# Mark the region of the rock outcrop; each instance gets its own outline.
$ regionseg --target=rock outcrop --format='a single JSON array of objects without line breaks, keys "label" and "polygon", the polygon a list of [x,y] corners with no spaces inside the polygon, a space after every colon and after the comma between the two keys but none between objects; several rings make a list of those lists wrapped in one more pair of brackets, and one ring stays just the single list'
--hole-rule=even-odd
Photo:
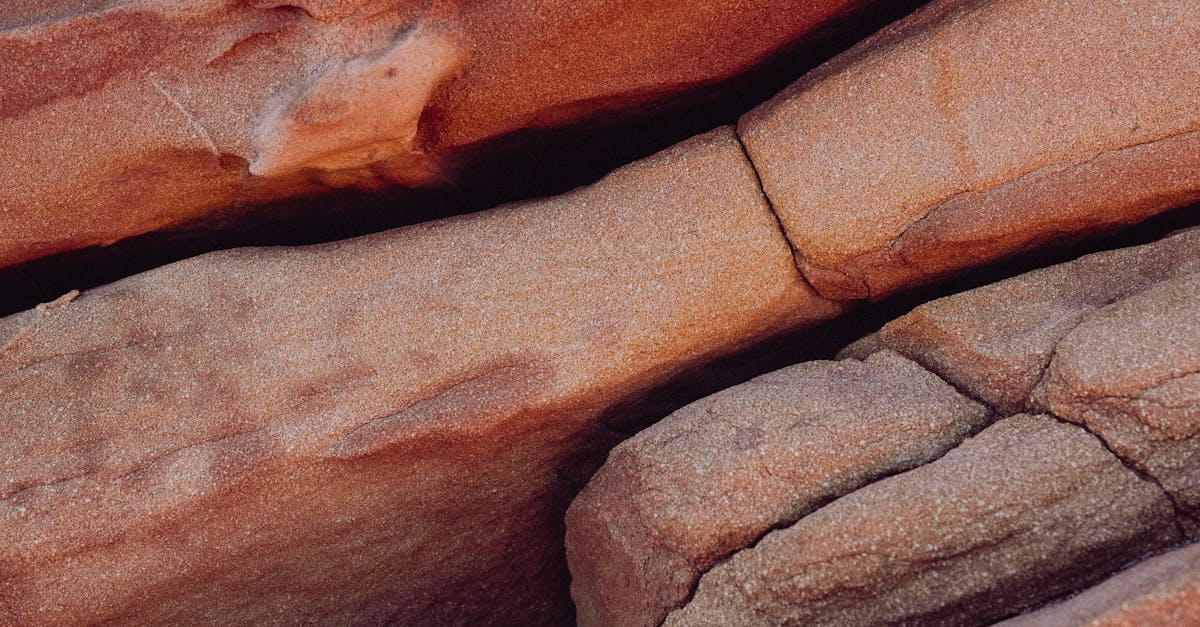
[{"label": "rock outcrop", "polygon": [[1169,501],[1160,490],[1125,467],[1092,435],[1044,416],[1019,415],[998,422],[937,461],[855,491],[729,558],[702,577],[692,600],[669,616],[665,625],[895,624],[979,624],[1072,589],[1141,555],[1179,540]]},{"label": "rock outcrop", "polygon": [[905,354],[999,411],[1047,411],[1087,427],[1124,459],[1162,484],[1186,514],[1184,522],[1195,532],[1195,519],[1200,513],[1200,375],[1200,254],[1200,229],[1190,229],[1145,246],[1102,252],[920,306],[843,353],[854,357],[885,347]]},{"label": "rock outcrop", "polygon": [[225,623],[562,623],[571,615],[562,549],[562,513],[613,438],[601,421],[604,410],[683,370],[785,329],[835,315],[840,310],[805,287],[731,129],[725,128],[618,171],[595,186],[567,195],[315,248],[229,250],[179,262],[0,322],[0,622],[47,624],[218,622]]},{"label": "rock outcrop", "polygon": [[809,362],[763,376],[689,405],[614,449],[607,462],[567,511],[567,544],[578,616],[583,625],[656,625],[690,596],[701,573],[774,528],[792,522],[828,501],[877,478],[932,461],[984,425],[989,413],[935,376],[894,353],[880,352],[865,361]]},{"label": "rock outcrop", "polygon": [[52,253],[100,244],[217,215],[225,216],[247,206],[346,186],[423,185],[457,175],[451,166],[464,150],[518,131],[582,123],[651,105],[729,79],[873,2],[862,0],[724,2],[504,0],[483,2],[396,0],[195,1],[139,0],[132,2],[54,0],[47,2],[9,2],[0,8],[0,143],[5,151],[0,177],[0,268]]},{"label": "rock outcrop", "polygon": [[794,246],[801,269],[819,292],[832,299],[879,298],[895,291],[1067,236],[1129,224],[1200,197],[1200,56],[1192,52],[1200,43],[1200,5],[1174,0],[1124,1],[938,0],[812,72],[740,121],[739,132]]},{"label": "rock outcrop", "polygon": [[[844,361],[797,365],[695,403],[617,447],[568,511],[567,551],[580,624],[680,624],[974,624],[997,619],[1095,581],[1127,563],[1196,533],[1200,396],[1192,386],[1198,368],[1200,227],[1146,245],[1099,253],[922,305],[843,351]],[[911,386],[864,376],[863,368],[902,364],[909,381],[932,379],[957,396],[935,373],[1004,419],[940,457],[956,440],[937,437],[891,414],[923,407]],[[1170,601],[1137,601],[1133,616],[1186,611],[1190,597],[1187,579],[1167,581]],[[888,439],[893,430],[932,447],[917,455]],[[926,406],[922,428],[934,428],[942,414]],[[876,451],[892,465],[856,467]],[[1114,584],[1088,598],[1111,599],[1124,584]],[[962,427],[978,425],[982,414],[959,413]],[[813,437],[828,425],[837,425],[834,438]],[[874,477],[914,468],[870,484]],[[1078,601],[1092,612],[1100,601]]]},{"label": "rock outcrop", "polygon": [[[1200,5],[1166,0],[939,0],[814,72],[747,116],[560,196],[313,247],[236,249],[200,256],[0,319],[0,623],[48,625],[201,623],[562,624],[576,617],[588,624],[996,620],[1100,580],[1125,564],[1200,534],[1200,228],[1141,247],[1103,253],[923,305],[848,349],[842,361],[800,364],[687,407],[621,446],[569,511],[567,505],[634,422],[620,413],[656,386],[735,350],[836,317],[852,305],[1045,244],[1131,223],[1200,197]],[[0,265],[174,225],[219,210],[341,186],[418,185],[442,175],[443,160],[515,130],[560,124],[661,99],[734,72],[867,1],[676,3],[389,2],[384,0],[21,2],[0,9],[8,88],[0,97],[0,137],[9,158],[0,174]]]}]

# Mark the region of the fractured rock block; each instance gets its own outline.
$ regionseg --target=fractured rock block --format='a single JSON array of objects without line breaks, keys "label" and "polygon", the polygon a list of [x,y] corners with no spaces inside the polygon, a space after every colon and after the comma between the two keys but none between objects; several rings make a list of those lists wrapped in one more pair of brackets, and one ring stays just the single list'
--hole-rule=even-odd
[{"label": "fractured rock block", "polygon": [[737,128],[795,248],[800,268],[820,293],[834,299],[874,298],[1070,235],[1127,224],[1200,198],[1200,60],[1200,4],[1163,0],[1132,3],[1121,0],[938,0],[802,78],[770,102],[745,115]]},{"label": "fractured rock block", "polygon": [[0,267],[67,250],[109,243],[135,235],[233,212],[252,204],[305,196],[338,187],[375,188],[382,184],[423,185],[456,175],[455,168],[472,147],[529,129],[588,123],[664,101],[731,78],[874,2],[866,0],[695,2],[682,4],[672,0],[509,0],[429,2],[414,0],[235,0],[106,2],[69,0],[21,1],[0,7],[0,144],[5,149],[0,181]]},{"label": "fractured rock block", "polygon": [[1095,438],[1078,428],[1045,416],[1020,415],[1000,421],[932,463],[867,486],[837,500],[737,553],[702,576],[693,599],[669,616],[665,625],[881,624],[886,623],[978,624],[1085,584],[1136,557],[1180,540],[1170,504],[1160,489],[1128,469]]},{"label": "fractured rock block", "polygon": [[1105,441],[1117,454],[1160,482],[1186,514],[1193,518],[1200,514],[1200,375],[1200,266],[1200,229],[1193,228],[1146,245],[1099,253],[921,305],[843,354],[854,356],[883,346],[905,354],[1004,414],[1022,410],[1047,411],[1085,426]]},{"label": "fractured rock block", "polygon": [[988,412],[924,369],[894,353],[884,351],[863,362],[807,362],[765,375],[687,406],[617,447],[599,472],[572,504],[567,516],[567,552],[579,622],[583,625],[656,625],[688,598],[702,572],[773,528],[792,521],[871,480],[932,461],[984,424]]},{"label": "fractured rock block", "polygon": [[608,409],[697,364],[784,330],[833,316],[840,310],[804,285],[732,130],[725,127],[617,171],[596,185],[557,197],[321,246],[228,250],[183,261],[0,321],[0,612],[0,622],[53,625],[206,623],[464,623],[555,624],[569,620],[570,608],[562,549],[562,514],[587,472],[614,440],[600,421]]}]

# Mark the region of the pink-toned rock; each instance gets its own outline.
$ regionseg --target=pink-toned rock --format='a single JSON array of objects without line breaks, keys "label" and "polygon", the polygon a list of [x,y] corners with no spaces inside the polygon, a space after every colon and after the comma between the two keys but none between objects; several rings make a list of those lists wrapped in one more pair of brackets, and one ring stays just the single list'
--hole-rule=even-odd
[{"label": "pink-toned rock", "polygon": [[820,0],[799,5],[789,0],[678,3],[672,0],[491,0],[487,2],[395,0],[249,0],[19,1],[0,8],[0,144],[5,148],[0,187],[0,267],[60,251],[101,244],[262,203],[345,186],[420,185],[457,175],[451,166],[465,149],[521,130],[595,121],[615,112],[629,112],[731,78],[853,12],[873,5],[872,0]]},{"label": "pink-toned rock", "polygon": [[1027,409],[1029,398],[1044,373],[1059,342],[1087,316],[1108,305],[1171,278],[1200,275],[1200,229],[1186,230],[1151,244],[1098,253],[920,305],[911,312],[885,325],[879,332],[844,350],[842,355],[860,358],[885,346],[906,355],[1001,412],[1011,414]]},{"label": "pink-toned rock", "polygon": [[1128,469],[1095,438],[1080,429],[1045,416],[1019,415],[999,422],[932,463],[864,487],[769,535],[704,574],[689,604],[669,615],[665,625],[896,624],[979,624],[1086,584],[1136,557],[1179,540],[1170,504],[1160,489]]},{"label": "pink-toned rock", "polygon": [[824,503],[878,477],[932,461],[984,424],[988,412],[930,373],[895,353],[883,352],[864,361],[808,362],[766,375],[689,405],[617,447],[601,470],[571,505],[567,515],[567,555],[580,625],[659,625],[669,612],[686,601],[702,572],[773,528],[794,521]]},{"label": "pink-toned rock", "polygon": [[1200,116],[1200,4],[1171,0],[1063,0],[938,0],[801,79],[773,100],[743,117],[738,129],[793,245],[802,271],[820,293],[832,298],[874,298],[1071,235],[1135,223],[1150,215],[1200,198]]},{"label": "pink-toned rock", "polygon": [[1156,625],[1178,627],[1200,627],[1200,544],[1194,544],[1145,561],[1066,601],[999,624],[1005,627],[1138,627]]},{"label": "pink-toned rock", "polygon": [[[1047,411],[1085,426],[1104,440],[1119,455],[1162,484],[1183,511],[1193,519],[1200,515],[1200,375],[1200,247],[1200,228],[1189,229],[1147,245],[1099,253],[925,304],[842,353],[853,357],[885,346],[906,355],[1003,413],[1025,410]],[[1184,520],[1194,533],[1196,522]]]},{"label": "pink-toned rock", "polygon": [[568,621],[571,612],[562,549],[562,516],[570,497],[613,438],[600,422],[605,410],[698,363],[771,335],[838,312],[804,285],[732,131],[726,127],[624,168],[594,186],[561,196],[318,247],[233,250],[190,259],[0,321],[0,616],[0,623],[37,625],[214,623],[231,624],[436,624],[455,623],[554,624]]},{"label": "pink-toned rock", "polygon": [[[1034,403],[1082,425],[1105,440],[1114,451],[1158,480],[1185,512],[1200,521],[1200,272],[1194,275],[1165,281],[1089,315],[1059,343],[1041,384],[1034,394]],[[1200,249],[1194,249],[1196,257],[1200,259]]]}]

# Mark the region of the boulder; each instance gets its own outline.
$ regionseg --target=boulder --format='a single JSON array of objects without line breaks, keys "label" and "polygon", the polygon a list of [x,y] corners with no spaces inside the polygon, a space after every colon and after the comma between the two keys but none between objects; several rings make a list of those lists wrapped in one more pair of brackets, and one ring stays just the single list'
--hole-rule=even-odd
[{"label": "boulder", "polygon": [[731,128],[723,128],[621,169],[595,185],[566,195],[321,246],[230,250],[189,259],[0,320],[0,614],[0,623],[40,625],[213,623],[234,624],[463,624],[563,624],[572,613],[562,543],[564,509],[616,437],[606,428],[607,410],[696,365],[777,333],[835,315],[840,310],[804,285]]},{"label": "boulder", "polygon": [[688,405],[614,449],[604,466],[567,512],[567,553],[579,625],[660,625],[669,612],[687,601],[702,573],[772,529],[795,521],[823,504],[866,483],[934,460],[984,425],[988,412],[924,369],[892,352],[881,352],[864,361],[807,362],[765,375]]},{"label": "boulder", "polygon": [[854,491],[739,552],[703,575],[691,601],[668,616],[665,625],[708,625],[981,624],[1085,584],[1135,558],[1180,540],[1170,503],[1160,489],[1128,469],[1094,437],[1079,428],[1048,417],[1022,414],[1000,421],[933,462]]},{"label": "boulder", "polygon": [[1200,39],[1200,4],[1168,0],[1131,3],[1120,0],[937,0],[812,72],[738,122],[739,133],[793,245],[800,268],[819,293],[834,299],[880,298],[898,290],[1069,236],[1126,225],[1200,198],[1200,60],[1193,52]]}]

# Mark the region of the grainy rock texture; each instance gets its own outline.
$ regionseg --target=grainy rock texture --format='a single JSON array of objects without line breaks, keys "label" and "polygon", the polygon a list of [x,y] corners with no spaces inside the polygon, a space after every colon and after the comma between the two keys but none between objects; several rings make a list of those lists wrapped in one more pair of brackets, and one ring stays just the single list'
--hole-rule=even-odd
[{"label": "grainy rock texture", "polygon": [[568,511],[568,560],[571,566],[572,591],[581,625],[659,625],[670,610],[686,601],[702,572],[773,528],[794,520],[827,501],[876,478],[933,460],[981,426],[989,413],[925,370],[894,353],[880,353],[864,362],[811,362],[774,372],[689,405],[618,447]]},{"label": "grainy rock texture", "polygon": [[903,353],[1005,414],[1026,409],[1050,412],[1083,425],[1101,437],[1116,453],[1163,484],[1183,510],[1193,518],[1200,514],[1200,374],[1200,272],[1200,229],[1190,229],[1147,245],[1099,253],[919,306],[842,354],[856,357],[884,346]]},{"label": "grainy rock texture", "polygon": [[1152,626],[1195,627],[1200,625],[1200,544],[1194,544],[1148,560],[1062,603],[1001,623],[1002,627],[1073,627],[1084,625],[1091,627],[1135,627]]},{"label": "grainy rock texture", "polygon": [[872,298],[1072,234],[1131,223],[1200,197],[1200,54],[1200,4],[1175,0],[1061,0],[939,0],[819,68],[741,120],[738,130],[796,250],[800,268],[820,293],[832,298]]},{"label": "grainy rock texture", "polygon": [[567,549],[579,622],[583,625],[656,625],[689,597],[701,573],[778,525],[792,522],[827,501],[879,477],[931,461],[981,427],[988,415],[983,407],[961,396],[942,380],[897,354],[883,351],[865,361],[809,362],[765,375],[687,406],[613,450],[605,465],[573,503],[567,515]]},{"label": "grainy rock texture", "polygon": [[0,623],[51,624],[212,622],[225,624],[562,623],[571,615],[562,550],[562,516],[569,499],[612,439],[598,421],[604,410],[691,366],[777,332],[838,313],[803,284],[731,129],[726,127],[624,168],[594,186],[562,196],[314,248],[235,250],[193,258],[0,321]]},{"label": "grainy rock texture", "polygon": [[666,625],[824,625],[912,623],[937,624],[979,624],[1086,583],[1149,551],[1179,540],[1170,503],[1160,489],[1123,466],[1097,439],[1080,429],[1046,416],[1019,415],[999,422],[934,462],[862,488],[775,532],[704,574],[690,603],[669,615]]},{"label": "grainy rock texture", "polygon": [[520,130],[596,120],[613,111],[628,111],[729,78],[851,12],[872,4],[867,0],[677,2],[673,0],[490,0],[486,2],[410,0],[179,1],[173,0],[20,0],[0,6],[0,141],[5,153],[0,179],[0,267],[60,251],[110,242],[253,203],[308,194],[333,187],[423,183],[453,175],[443,165],[461,149]]}]

